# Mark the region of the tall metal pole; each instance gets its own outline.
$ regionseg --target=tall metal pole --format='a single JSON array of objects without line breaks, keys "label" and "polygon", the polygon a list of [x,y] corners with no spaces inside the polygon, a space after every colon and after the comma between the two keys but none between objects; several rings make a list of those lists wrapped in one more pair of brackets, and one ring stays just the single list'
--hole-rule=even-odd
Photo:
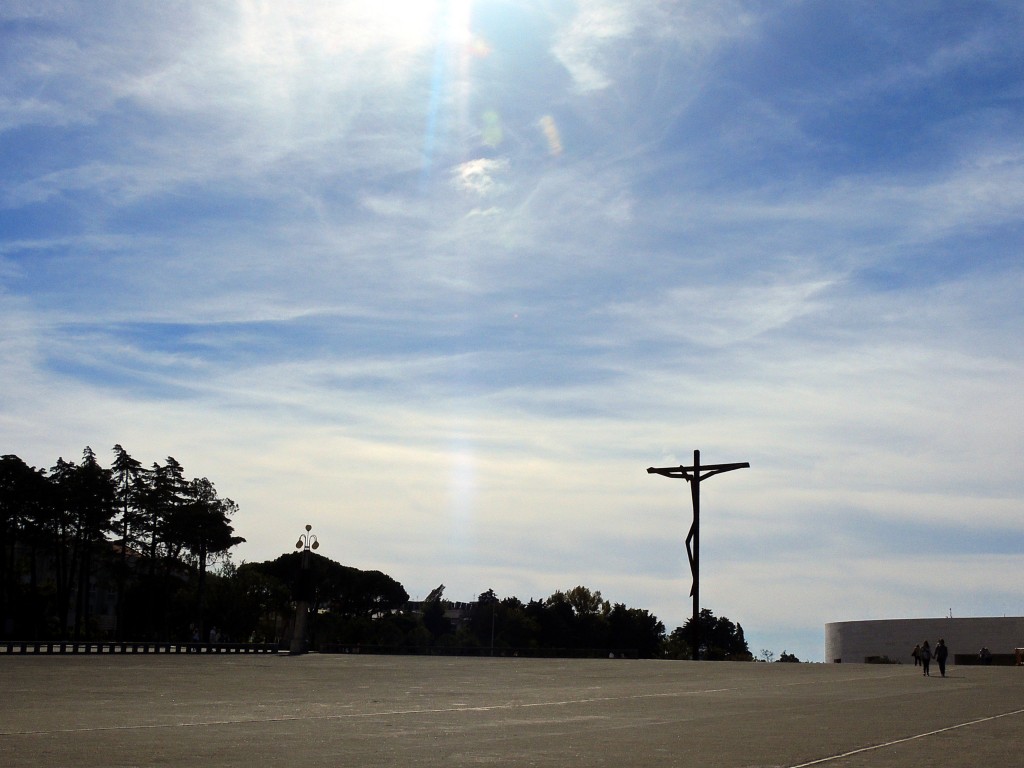
[{"label": "tall metal pole", "polygon": [[651,467],[646,470],[650,474],[660,474],[667,477],[686,480],[690,485],[693,513],[693,520],[686,539],[686,548],[692,576],[692,585],[690,593],[693,603],[691,625],[691,658],[697,661],[700,657],[700,634],[699,621],[700,615],[699,592],[699,533],[700,511],[700,481],[723,472],[750,467],[748,462],[700,466],[700,450],[694,450],[693,466],[687,467],[681,465],[677,467],[657,468]]}]

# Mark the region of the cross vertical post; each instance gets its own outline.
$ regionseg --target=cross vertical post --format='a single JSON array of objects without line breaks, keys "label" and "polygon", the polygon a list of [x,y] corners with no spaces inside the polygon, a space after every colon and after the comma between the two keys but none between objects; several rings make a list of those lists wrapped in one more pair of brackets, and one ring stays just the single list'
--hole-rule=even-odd
[{"label": "cross vertical post", "polygon": [[660,474],[667,477],[686,480],[690,485],[693,513],[693,520],[686,539],[686,548],[692,576],[692,585],[690,593],[693,602],[691,627],[692,637],[691,659],[696,660],[700,659],[699,596],[699,532],[700,510],[700,481],[716,474],[750,466],[748,462],[700,466],[700,450],[694,450],[693,466],[689,467],[684,466],[659,468],[650,467],[646,470],[650,474]]}]

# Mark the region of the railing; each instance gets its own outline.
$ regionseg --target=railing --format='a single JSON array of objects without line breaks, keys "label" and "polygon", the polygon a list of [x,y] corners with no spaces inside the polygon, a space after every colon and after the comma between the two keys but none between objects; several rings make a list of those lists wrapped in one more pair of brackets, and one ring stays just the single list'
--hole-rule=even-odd
[{"label": "railing", "polygon": [[32,641],[4,640],[0,643],[0,655],[56,655],[79,654],[230,654],[277,653],[280,647],[275,643],[222,643],[176,642],[114,641]]},{"label": "railing", "polygon": [[[31,640],[0,640],[0,655],[46,655],[205,654],[270,654],[288,650],[286,646],[275,643],[212,643],[194,642]],[[317,649],[320,653],[455,656],[489,656],[551,658],[605,658],[634,659],[638,657],[637,649],[525,648],[501,648],[425,646],[387,646],[327,643]]]}]

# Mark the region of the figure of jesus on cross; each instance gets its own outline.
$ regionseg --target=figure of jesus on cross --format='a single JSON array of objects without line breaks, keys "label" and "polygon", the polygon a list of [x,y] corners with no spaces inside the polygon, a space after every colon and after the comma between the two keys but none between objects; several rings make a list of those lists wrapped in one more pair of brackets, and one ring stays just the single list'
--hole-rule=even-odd
[{"label": "figure of jesus on cross", "polygon": [[700,482],[716,474],[751,466],[746,462],[700,466],[700,450],[694,450],[693,466],[689,467],[682,466],[661,468],[650,467],[646,470],[650,474],[657,474],[676,479],[683,479],[690,483],[693,511],[693,521],[686,539],[686,548],[692,576],[692,585],[690,594],[693,599],[692,630],[692,645],[691,658],[697,661],[700,657],[699,600],[699,530],[700,508]]}]

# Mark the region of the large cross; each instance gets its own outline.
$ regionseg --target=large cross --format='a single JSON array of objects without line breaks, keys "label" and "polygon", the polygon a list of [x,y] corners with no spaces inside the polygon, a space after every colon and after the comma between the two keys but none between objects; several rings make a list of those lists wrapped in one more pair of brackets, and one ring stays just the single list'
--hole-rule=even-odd
[{"label": "large cross", "polygon": [[699,552],[700,482],[716,474],[751,466],[746,462],[700,466],[700,450],[694,450],[693,466],[689,467],[684,466],[660,468],[651,467],[646,470],[650,474],[659,474],[672,478],[689,481],[693,507],[693,521],[686,539],[686,548],[692,576],[692,585],[690,593],[693,600],[693,612],[691,625],[692,637],[692,659],[699,659],[700,638],[699,619]]}]

